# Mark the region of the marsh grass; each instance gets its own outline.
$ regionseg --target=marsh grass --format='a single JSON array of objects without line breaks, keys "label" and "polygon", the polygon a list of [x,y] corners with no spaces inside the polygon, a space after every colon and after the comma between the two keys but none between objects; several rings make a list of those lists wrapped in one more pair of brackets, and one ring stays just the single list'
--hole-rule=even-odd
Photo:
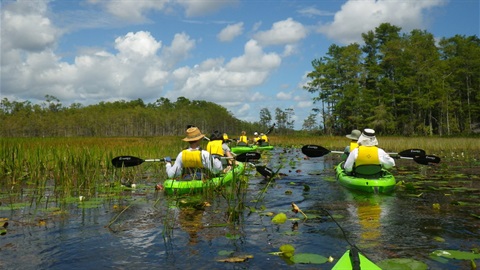
[{"label": "marsh grass", "polygon": [[[170,156],[174,158],[187,145],[178,137],[130,137],[126,138],[0,138],[0,209],[20,209],[29,207],[35,211],[62,213],[64,205],[75,203],[84,208],[95,207],[108,200],[119,200],[126,188],[121,185],[136,183],[141,184],[159,182],[167,177],[162,163],[146,162],[136,167],[124,168],[114,168],[110,161],[117,156],[130,155],[146,159]],[[426,150],[428,154],[436,155],[442,157],[442,165],[447,170],[450,161],[465,162],[471,166],[479,166],[480,140],[477,138],[384,137],[379,136],[380,147],[389,152],[399,152],[406,149],[419,148]],[[292,149],[298,149],[307,144],[317,144],[331,150],[343,150],[349,140],[342,136],[333,137],[327,136],[294,137],[286,136],[270,136],[270,140],[273,145]],[[230,221],[235,221],[239,212],[243,211],[245,185],[247,181],[245,175],[237,178],[230,192],[222,194],[229,204],[228,215]],[[293,161],[286,160],[282,166],[294,166]],[[267,160],[270,153],[266,152],[261,159]],[[79,196],[85,197],[85,201],[79,202]],[[212,196],[210,191],[203,195]],[[152,187],[145,187],[149,192]],[[206,140],[202,147],[206,148]]]}]

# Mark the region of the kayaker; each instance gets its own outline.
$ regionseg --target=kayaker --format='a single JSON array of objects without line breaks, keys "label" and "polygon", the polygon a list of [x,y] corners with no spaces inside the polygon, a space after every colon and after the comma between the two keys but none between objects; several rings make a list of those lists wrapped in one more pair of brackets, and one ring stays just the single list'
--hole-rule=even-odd
[{"label": "kayaker", "polygon": [[166,164],[166,171],[169,178],[172,178],[180,176],[185,180],[196,179],[202,179],[206,178],[206,175],[216,174],[222,171],[222,162],[218,159],[214,159],[209,152],[200,148],[200,141],[206,136],[196,127],[191,127],[186,130],[186,137],[182,140],[189,143],[189,147],[178,154],[174,164],[172,165],[170,156],[165,158]]},{"label": "kayaker", "polygon": [[253,141],[254,144],[257,144],[258,140],[260,139],[259,134],[258,132],[254,132],[254,136]]},{"label": "kayaker", "polygon": [[362,132],[360,130],[356,129],[355,129],[351,131],[351,133],[345,136],[351,140],[349,145],[345,147],[344,152],[344,154],[342,154],[342,159],[344,162],[347,158],[351,150],[352,150],[358,147],[358,143],[357,142]]},{"label": "kayaker", "polygon": [[267,134],[266,136],[264,133],[260,133],[259,139],[257,140],[257,144],[262,146],[269,145],[268,140]]},{"label": "kayaker", "polygon": [[[346,161],[345,160],[344,168],[347,173],[360,173],[359,167],[363,166],[361,173],[363,175],[372,175],[380,173],[382,167],[385,169],[389,169],[395,166],[395,162],[393,158],[388,155],[385,151],[377,146],[378,142],[373,129],[366,128],[362,133],[357,141],[359,146],[351,151]],[[366,165],[381,165],[379,166],[364,166]]]},{"label": "kayaker", "polygon": [[237,144],[237,146],[248,146],[248,138],[246,134],[246,131],[242,131],[238,141]]},{"label": "kayaker", "polygon": [[[217,130],[212,133],[212,134],[209,142],[206,149],[215,159],[219,159],[222,161],[222,165],[227,166],[232,164],[233,163],[233,159],[234,157],[227,143],[228,141],[228,136],[226,133],[222,133]],[[230,158],[226,160],[220,158],[225,157]]]}]

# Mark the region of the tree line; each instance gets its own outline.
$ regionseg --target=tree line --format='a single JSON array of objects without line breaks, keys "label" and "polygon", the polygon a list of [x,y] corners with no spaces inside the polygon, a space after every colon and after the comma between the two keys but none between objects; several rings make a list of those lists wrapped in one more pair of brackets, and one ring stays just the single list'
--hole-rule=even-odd
[{"label": "tree line", "polygon": [[[425,31],[414,30],[406,34],[400,34],[401,28],[385,23],[371,31],[361,35],[365,45],[355,43],[345,46],[331,45],[325,56],[312,61],[313,70],[307,75],[311,81],[304,87],[308,92],[318,94],[313,101],[318,105],[304,123],[304,129],[313,129],[318,126],[324,134],[344,134],[354,128],[371,127],[384,134],[421,135],[452,135],[480,133],[480,39],[476,36],[464,36],[456,35],[450,38],[435,39],[433,35]],[[318,118],[322,125],[316,125]]]},{"label": "tree line", "polygon": [[196,125],[208,136],[210,132],[217,130],[225,132],[235,139],[244,130],[251,134],[255,131],[261,132],[268,130],[276,119],[282,123],[283,133],[288,126],[283,123],[287,120],[284,115],[277,115],[274,119],[268,109],[261,109],[261,121],[251,123],[237,119],[225,108],[215,103],[199,100],[190,100],[184,97],[179,97],[174,103],[166,98],[159,98],[155,102],[146,104],[142,99],[128,101],[122,100],[111,102],[100,102],[96,104],[87,106],[77,103],[72,104],[68,107],[62,105],[59,99],[50,95],[45,95],[45,101],[40,104],[33,104],[29,101],[13,101],[3,98],[0,103],[0,137],[55,137],[98,136],[106,137],[115,136],[182,136],[187,125]]}]

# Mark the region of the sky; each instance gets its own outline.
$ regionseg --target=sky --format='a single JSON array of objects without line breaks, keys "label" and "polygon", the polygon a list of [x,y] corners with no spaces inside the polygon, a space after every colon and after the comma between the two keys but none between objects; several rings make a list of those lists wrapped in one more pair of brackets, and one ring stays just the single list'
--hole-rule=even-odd
[{"label": "sky", "polygon": [[304,120],[318,104],[312,102],[313,95],[302,88],[308,81],[307,74],[312,71],[312,60],[325,56],[331,44],[343,46],[356,42],[363,45],[361,35],[386,22],[401,28],[404,34],[414,29],[426,30],[438,39],[455,35],[480,36],[479,0],[236,0],[17,0],[0,0],[1,18],[1,46],[0,97],[13,101],[41,104],[47,95],[57,97],[64,107],[77,102],[85,106],[110,101],[142,99],[146,103],[152,103],[162,97],[175,102],[178,97],[214,102],[228,109],[236,118],[251,122],[259,121],[260,109],[267,108],[275,118],[275,109],[293,109],[296,129],[301,129]]}]

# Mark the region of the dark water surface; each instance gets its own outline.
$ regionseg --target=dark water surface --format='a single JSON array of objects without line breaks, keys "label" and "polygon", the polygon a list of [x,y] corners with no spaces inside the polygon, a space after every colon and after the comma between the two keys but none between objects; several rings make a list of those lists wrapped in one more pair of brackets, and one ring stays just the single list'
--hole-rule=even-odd
[{"label": "dark water surface", "polygon": [[[330,269],[334,263],[319,264],[295,264],[270,253],[279,251],[279,246],[291,244],[297,253],[313,253],[338,260],[349,246],[348,241],[355,244],[374,262],[395,258],[411,258],[426,263],[430,269],[470,269],[470,261],[454,260],[439,262],[428,257],[431,252],[440,249],[449,249],[467,251],[480,247],[480,221],[473,215],[480,215],[478,206],[461,206],[456,203],[479,195],[478,181],[467,182],[471,191],[461,193],[442,190],[425,180],[437,180],[438,168],[419,165],[409,161],[398,161],[394,173],[399,181],[410,183],[424,182],[422,189],[413,190],[400,186],[392,195],[368,195],[355,193],[340,186],[335,181],[333,167],[340,160],[334,155],[305,160],[300,151],[278,149],[264,155],[269,161],[268,166],[273,169],[282,166],[280,178],[268,183],[260,176],[250,176],[247,192],[238,194],[204,198],[199,197],[176,199],[152,190],[156,182],[146,182],[146,187],[132,191],[129,201],[106,200],[94,208],[81,208],[76,204],[70,204],[68,212],[42,221],[25,222],[34,210],[0,211],[0,216],[9,218],[8,233],[0,237],[0,268],[7,269],[234,269]],[[290,219],[281,225],[271,224],[272,215],[284,212]],[[227,257],[254,256],[244,262],[232,263],[216,261]],[[292,201],[310,217],[306,220],[291,211]],[[228,223],[229,209],[238,214]]]}]

